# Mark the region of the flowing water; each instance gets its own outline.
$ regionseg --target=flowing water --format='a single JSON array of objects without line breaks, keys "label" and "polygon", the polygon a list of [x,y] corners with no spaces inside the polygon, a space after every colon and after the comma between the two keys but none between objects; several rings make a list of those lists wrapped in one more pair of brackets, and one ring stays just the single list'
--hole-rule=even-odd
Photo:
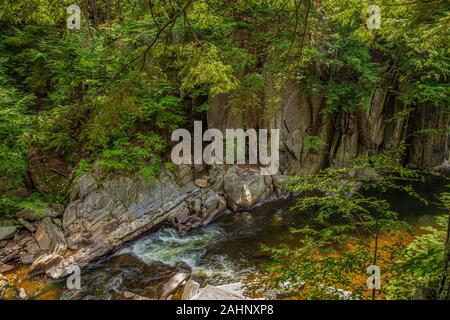
[{"label": "flowing water", "polygon": [[[63,289],[63,282],[55,282],[42,292],[55,291],[62,292],[62,298],[88,299],[97,298],[116,298],[117,287],[124,287],[128,290],[148,297],[157,298],[160,285],[166,281],[174,271],[188,269],[187,264],[192,268],[192,277],[203,285],[207,283],[215,285],[244,280],[257,273],[259,266],[271,260],[268,254],[261,250],[261,244],[272,246],[283,245],[293,246],[298,243],[299,235],[288,232],[292,228],[299,228],[311,221],[311,215],[290,210],[294,202],[292,200],[273,202],[248,212],[243,212],[223,217],[212,225],[199,229],[184,237],[179,237],[174,229],[164,228],[153,234],[142,238],[124,247],[113,255],[105,259],[82,273],[82,291],[75,294]],[[443,181],[435,180],[415,186],[419,192],[432,203],[428,206],[402,193],[390,193],[389,198],[394,209],[400,213],[400,218],[416,226],[432,224],[434,215],[445,214],[445,210],[436,204],[438,195],[446,189]]]}]

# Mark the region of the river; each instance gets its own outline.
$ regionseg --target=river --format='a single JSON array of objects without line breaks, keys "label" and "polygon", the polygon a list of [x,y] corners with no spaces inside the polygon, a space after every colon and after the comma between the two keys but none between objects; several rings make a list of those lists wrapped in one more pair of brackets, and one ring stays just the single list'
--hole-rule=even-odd
[{"label": "river", "polygon": [[[74,299],[111,299],[120,298],[119,292],[125,290],[152,298],[158,298],[158,289],[174,271],[187,269],[186,263],[192,270],[192,278],[203,285],[207,284],[216,285],[239,281],[245,282],[256,275],[260,266],[270,260],[269,256],[260,249],[261,244],[272,246],[282,245],[295,246],[298,242],[300,236],[289,232],[290,228],[298,228],[311,222],[311,214],[290,210],[295,200],[285,200],[270,203],[248,212],[241,212],[223,217],[213,224],[194,231],[189,236],[179,237],[174,229],[166,227],[152,234],[141,238],[125,246],[117,252],[82,272],[82,289],[78,291],[65,289],[65,281],[47,282],[34,298],[41,299],[51,298]],[[392,193],[388,196],[394,209],[400,214],[400,219],[416,226],[433,224],[434,216],[447,213],[438,204],[437,196],[445,190],[445,183],[441,180],[433,179],[415,186],[422,196],[431,202],[428,206],[419,201],[399,192]],[[172,269],[166,265],[177,266]]]}]

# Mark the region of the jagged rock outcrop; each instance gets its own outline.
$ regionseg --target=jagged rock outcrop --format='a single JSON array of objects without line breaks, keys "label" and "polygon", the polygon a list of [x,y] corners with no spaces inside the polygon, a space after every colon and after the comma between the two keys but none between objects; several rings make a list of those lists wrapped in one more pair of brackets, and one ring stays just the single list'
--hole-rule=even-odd
[{"label": "jagged rock outcrop", "polygon": [[[69,194],[77,196],[67,206],[63,215],[62,224],[68,248],[75,252],[55,266],[45,271],[50,278],[60,278],[67,275],[71,266],[75,264],[81,268],[85,267],[97,259],[113,251],[129,241],[164,223],[172,224],[182,236],[192,229],[208,224],[229,211],[245,210],[259,205],[268,200],[285,194],[282,180],[260,175],[258,170],[233,166],[227,170],[223,168],[189,167],[181,167],[176,174],[165,171],[155,182],[148,182],[137,176],[133,177],[117,176],[103,181],[90,174],[81,177],[73,187],[79,190],[71,190]],[[199,186],[194,183],[199,177],[208,183]]]},{"label": "jagged rock outcrop", "polygon": [[130,176],[116,176],[105,178],[99,173],[87,173],[74,182],[69,193],[71,200],[66,207],[61,220],[58,208],[48,207],[39,212],[23,211],[20,218],[28,227],[18,224],[22,228],[20,232],[14,234],[14,241],[0,241],[0,263],[15,261],[31,264],[30,275],[44,274],[55,279],[67,276],[75,266],[82,268],[89,266],[92,262],[113,252],[124,244],[164,224],[168,224],[176,228],[180,235],[185,235],[192,229],[209,224],[224,214],[233,211],[248,210],[269,200],[285,196],[289,194],[285,187],[285,176],[264,176],[255,168],[215,166],[182,166],[174,173],[165,170],[154,182],[145,181],[140,175]]},{"label": "jagged rock outcrop", "polygon": [[[405,139],[408,145],[406,164],[418,168],[429,168],[441,165],[450,155],[450,140],[444,132],[449,128],[450,115],[445,105],[441,108],[419,104],[410,115],[402,102],[389,92],[390,88],[378,88],[373,91],[369,107],[352,112],[326,112],[325,98],[318,93],[306,92],[300,81],[288,80],[279,94],[279,103],[273,105],[274,95],[272,86],[269,82],[266,87],[265,97],[260,106],[251,112],[236,112],[228,106],[228,97],[223,94],[210,99],[211,107],[208,112],[208,127],[220,129],[223,133],[227,129],[246,128],[280,128],[280,173],[289,175],[314,173],[327,165],[346,166],[354,156],[372,154],[398,147]],[[311,136],[319,137],[325,144],[311,149],[304,140]],[[440,134],[428,134],[429,129],[445,131]],[[257,116],[250,116],[253,112]]]}]

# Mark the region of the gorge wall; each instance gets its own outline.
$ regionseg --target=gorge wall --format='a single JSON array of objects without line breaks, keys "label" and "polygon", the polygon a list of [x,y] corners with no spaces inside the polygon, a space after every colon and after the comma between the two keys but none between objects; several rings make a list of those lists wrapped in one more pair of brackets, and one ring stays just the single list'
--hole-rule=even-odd
[{"label": "gorge wall", "polygon": [[[444,108],[438,108],[427,105],[418,105],[412,113],[404,117],[395,116],[405,114],[406,108],[388,89],[375,89],[372,94],[370,107],[350,113],[341,112],[335,113],[324,113],[325,100],[320,94],[307,94],[299,81],[289,81],[284,87],[278,108],[268,107],[272,96],[269,88],[265,91],[262,106],[254,110],[237,112],[232,108],[227,107],[228,98],[225,94],[210,99],[211,107],[207,116],[208,127],[223,130],[237,128],[280,128],[280,167],[281,173],[290,175],[316,172],[327,165],[344,166],[356,155],[368,155],[398,147],[402,141],[406,141],[407,147],[406,165],[417,168],[427,168],[439,166],[449,157],[450,141],[445,134],[435,135],[424,133],[429,129],[445,130],[449,128],[449,115]],[[309,150],[304,142],[306,136],[318,136],[325,144],[317,149]]]}]

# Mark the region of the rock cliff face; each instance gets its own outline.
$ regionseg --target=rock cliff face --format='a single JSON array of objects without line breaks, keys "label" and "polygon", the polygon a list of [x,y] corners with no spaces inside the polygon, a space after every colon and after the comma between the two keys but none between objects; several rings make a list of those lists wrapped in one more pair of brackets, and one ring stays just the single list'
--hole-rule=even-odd
[{"label": "rock cliff face", "polygon": [[173,225],[180,234],[186,234],[190,230],[210,223],[222,215],[232,211],[248,210],[269,200],[287,195],[283,188],[282,176],[274,178],[261,176],[259,170],[234,166],[229,168],[219,167],[194,167],[184,166],[174,173],[166,171],[154,182],[147,182],[138,176],[131,177],[119,176],[101,179],[99,174],[85,174],[72,184],[69,203],[60,215],[56,210],[44,209],[40,216],[29,212],[20,216],[28,223],[28,227],[15,234],[15,239],[0,241],[0,263],[5,264],[14,261],[31,264],[29,275],[47,274],[50,278],[60,278],[69,274],[74,265],[82,268],[122,246],[125,243],[163,224]]},{"label": "rock cliff face", "polygon": [[[400,118],[399,114],[407,115],[409,111],[386,89],[377,89],[373,92],[369,108],[351,113],[324,113],[325,99],[317,94],[306,94],[298,81],[290,81],[284,87],[279,105],[275,108],[271,103],[271,93],[269,89],[261,106],[252,112],[235,113],[232,108],[227,108],[227,96],[223,95],[210,99],[212,107],[208,112],[208,128],[217,128],[223,131],[227,128],[280,128],[280,169],[283,174],[295,174],[312,173],[327,165],[345,166],[354,155],[374,154],[387,149],[398,147],[401,142],[405,140],[409,146],[406,164],[419,168],[440,166],[449,157],[450,141],[444,134],[439,136],[424,134],[424,130],[431,129],[445,130],[449,128],[449,115],[444,108],[435,108],[425,105],[420,105],[408,116]],[[319,136],[326,144],[316,150],[308,150],[304,142],[306,136]]]}]

